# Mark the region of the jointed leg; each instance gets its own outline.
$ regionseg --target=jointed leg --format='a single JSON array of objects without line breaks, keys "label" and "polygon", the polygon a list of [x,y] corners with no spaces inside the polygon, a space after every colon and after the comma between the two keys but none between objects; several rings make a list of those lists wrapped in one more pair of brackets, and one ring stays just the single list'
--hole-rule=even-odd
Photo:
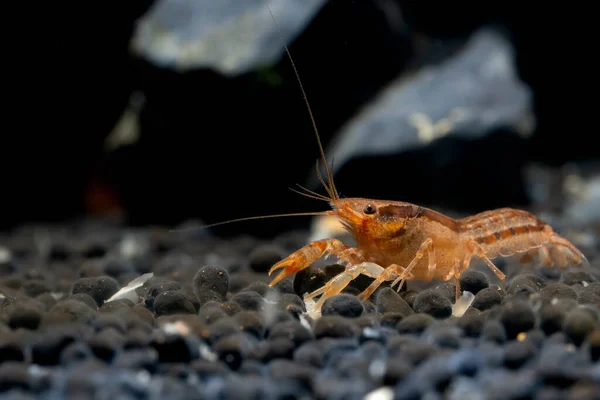
[{"label": "jointed leg", "polygon": [[399,281],[400,283],[397,290],[399,292],[403,286],[406,280],[411,272],[420,260],[424,255],[427,250],[429,259],[428,274],[435,270],[435,255],[433,247],[433,241],[430,237],[422,243],[410,264],[406,267],[398,277],[392,284],[391,287],[394,287]]},{"label": "jointed leg", "polygon": [[473,242],[474,247],[473,249],[473,253],[477,255],[480,259],[482,259],[500,280],[503,281],[505,280],[505,276],[503,272],[499,270],[487,256],[480,246],[475,242]]},{"label": "jointed leg", "polygon": [[393,265],[388,266],[384,271],[382,267],[382,272],[374,277],[375,279],[364,291],[357,296],[361,300],[365,300],[369,298],[373,293],[383,282],[389,280],[391,275],[395,274],[399,274],[403,272],[403,268],[395,264],[391,264]]},{"label": "jointed leg", "polygon": [[364,262],[356,265],[349,265],[346,270],[340,273],[327,282],[324,286],[316,290],[304,297],[305,301],[322,294],[314,308],[315,310],[319,310],[327,298],[328,298],[340,293],[350,282],[362,274],[375,278],[380,276],[385,272],[383,268],[376,264],[368,262]]},{"label": "jointed leg", "polygon": [[461,296],[460,279],[460,273],[456,272],[454,276],[455,284],[455,302],[459,300]]},{"label": "jointed leg", "polygon": [[470,244],[468,256],[465,259],[465,264],[463,264],[463,272],[469,265],[470,259],[473,255],[477,255],[480,259],[484,261],[496,276],[500,279],[501,283],[501,287],[504,287],[505,278],[505,274],[496,267],[493,263],[487,256],[483,250],[479,245],[479,244],[473,241]]},{"label": "jointed leg", "polygon": [[[569,264],[576,265],[582,264],[585,266],[589,266],[589,262],[582,252],[574,246],[571,242],[555,233],[550,238],[551,252],[554,262],[561,267],[565,267]],[[552,248],[557,249],[560,254],[554,255]]]},{"label": "jointed leg", "polygon": [[551,258],[549,249],[545,246],[543,246],[539,248],[539,256],[541,264],[545,266],[552,266],[552,258]]},{"label": "jointed leg", "polygon": [[[455,286],[455,303],[461,296],[460,279],[461,271],[459,267],[460,261],[459,259],[455,259],[450,274],[454,278]],[[472,254],[469,254],[463,261],[463,270],[468,268]]]},{"label": "jointed leg", "polygon": [[436,263],[435,250],[433,247],[432,242],[431,240],[427,246],[427,248],[429,261],[428,268],[428,279],[431,280],[434,278],[436,267]]}]

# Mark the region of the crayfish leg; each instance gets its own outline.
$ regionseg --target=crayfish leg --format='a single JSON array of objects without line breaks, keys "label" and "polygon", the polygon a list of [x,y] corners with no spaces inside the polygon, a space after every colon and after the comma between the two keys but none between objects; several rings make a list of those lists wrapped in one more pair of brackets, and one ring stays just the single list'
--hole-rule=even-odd
[{"label": "crayfish leg", "polygon": [[493,262],[489,259],[481,247],[477,242],[473,241],[472,243],[473,249],[473,253],[478,256],[481,260],[485,262],[492,272],[497,276],[499,280],[504,281],[505,279],[505,274],[497,268]]},{"label": "crayfish leg", "polygon": [[589,265],[588,261],[581,251],[574,246],[571,242],[557,234],[554,233],[550,238],[549,244],[551,257],[555,264],[561,267],[565,267],[569,264],[576,265],[582,264],[585,265]]},{"label": "crayfish leg", "polygon": [[338,294],[347,287],[350,282],[362,274],[375,278],[381,276],[384,271],[383,267],[370,262],[364,262],[358,264],[350,265],[342,272],[338,274],[327,282],[325,285],[305,296],[304,301],[309,300],[317,296],[321,295],[313,310],[320,310],[326,299]]},{"label": "crayfish leg", "polygon": [[382,268],[382,272],[374,277],[374,281],[361,293],[357,297],[361,300],[365,300],[369,298],[373,293],[383,282],[388,280],[395,275],[400,275],[404,269],[398,265],[393,264],[384,269]]},{"label": "crayfish leg", "polygon": [[549,249],[545,246],[539,247],[538,254],[539,257],[541,265],[549,267],[552,266],[553,262],[552,258],[551,258]]},{"label": "crayfish leg", "polygon": [[268,274],[270,275],[275,271],[284,268],[269,284],[270,288],[275,285],[287,277],[308,267],[327,252],[335,254],[348,249],[348,247],[338,239],[324,239],[312,242],[296,251],[284,259],[278,262],[270,269]]},{"label": "crayfish leg", "polygon": [[421,244],[413,259],[410,263],[402,272],[395,281],[391,285],[392,289],[399,282],[397,290],[399,292],[409,277],[409,275],[417,264],[420,259],[424,256],[425,251],[428,251],[429,263],[428,272],[434,270],[436,265],[435,258],[435,253],[433,247],[433,241],[430,237]]}]

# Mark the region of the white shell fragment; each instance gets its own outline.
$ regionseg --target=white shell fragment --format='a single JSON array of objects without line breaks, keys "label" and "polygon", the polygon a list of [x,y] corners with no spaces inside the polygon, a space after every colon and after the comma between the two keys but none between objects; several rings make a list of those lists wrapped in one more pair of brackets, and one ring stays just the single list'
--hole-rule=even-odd
[{"label": "white shell fragment", "polygon": [[370,392],[365,395],[364,400],[392,400],[394,396],[394,393],[393,388],[386,386],[385,387],[381,387]]},{"label": "white shell fragment", "polygon": [[133,280],[126,286],[122,288],[116,293],[107,300],[106,302],[122,299],[128,299],[134,302],[137,302],[138,296],[134,290],[141,286],[147,281],[153,277],[153,273],[147,273],[138,277]]},{"label": "white shell fragment", "polygon": [[459,298],[453,306],[453,310],[452,315],[456,317],[459,317],[463,315],[472,303],[474,300],[475,295],[468,291],[463,291],[463,295]]},{"label": "white shell fragment", "polygon": [[[306,315],[313,319],[317,319],[321,317],[321,315],[320,310],[314,310],[315,304],[316,306],[316,302],[313,298],[308,300],[304,300],[305,305],[306,309]],[[305,293],[304,296],[308,295],[308,293]]]}]

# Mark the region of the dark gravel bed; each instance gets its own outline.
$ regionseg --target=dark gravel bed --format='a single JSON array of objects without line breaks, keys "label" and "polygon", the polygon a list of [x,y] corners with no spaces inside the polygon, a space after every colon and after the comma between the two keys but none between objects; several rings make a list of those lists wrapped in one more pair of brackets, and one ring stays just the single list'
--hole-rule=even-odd
[{"label": "dark gravel bed", "polygon": [[470,307],[458,317],[454,301],[455,290],[453,282],[411,283],[399,293],[384,284],[368,301],[362,302],[355,296],[370,283],[370,278],[360,277],[341,294],[326,301],[320,317],[310,315],[301,295],[316,289],[342,269],[334,260],[320,262],[270,289],[267,271],[275,262],[304,244],[305,233],[288,233],[268,242],[248,237],[224,240],[202,233],[171,233],[161,228],[130,230],[106,223],[84,222],[62,227],[25,227],[0,238],[0,397],[11,399],[43,398],[48,399],[371,399],[600,399],[600,259],[597,239],[580,248],[590,260],[591,267],[545,268],[497,260],[497,264],[507,275],[506,285],[501,285],[483,268],[475,265],[461,277],[461,288],[475,295]]}]

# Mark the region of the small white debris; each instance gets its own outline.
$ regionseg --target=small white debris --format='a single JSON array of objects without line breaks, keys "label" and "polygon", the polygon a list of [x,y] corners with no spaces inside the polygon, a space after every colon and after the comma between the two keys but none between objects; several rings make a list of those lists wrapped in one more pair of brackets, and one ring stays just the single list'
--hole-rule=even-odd
[{"label": "small white debris", "polygon": [[116,293],[107,300],[106,302],[122,299],[129,299],[135,303],[138,299],[138,295],[134,290],[141,286],[147,281],[153,277],[153,273],[146,273],[133,280],[126,286],[122,288]]},{"label": "small white debris", "polygon": [[10,250],[11,249],[5,248],[7,247],[0,246],[0,262],[3,263],[9,262],[12,258],[12,254]]},{"label": "small white debris", "polygon": [[145,386],[147,386],[151,381],[151,376],[149,372],[147,370],[141,369],[142,370],[138,370],[135,376],[138,381],[139,382]]},{"label": "small white debris", "polygon": [[394,392],[392,388],[390,387],[382,387],[372,391],[365,395],[364,400],[392,400],[394,396]]},{"label": "small white debris", "polygon": [[200,357],[208,361],[214,362],[218,359],[217,355],[213,352],[211,350],[205,343],[201,343],[199,346],[199,351]]},{"label": "small white debris", "polygon": [[586,281],[582,281],[581,283],[584,288],[588,286],[590,284]]},{"label": "small white debris", "polygon": [[[306,310],[306,315],[313,319],[317,319],[321,317],[321,315],[320,310],[315,310],[316,301],[314,299],[310,299],[308,300],[304,300],[305,305],[307,312]],[[309,294],[305,292],[304,297],[305,297]]]},{"label": "small white debris", "polygon": [[267,292],[267,294],[264,300],[267,304],[277,305],[279,301],[280,297],[279,293],[276,291],[270,291],[272,292]]},{"label": "small white debris", "polygon": [[277,314],[279,298],[278,292],[272,291],[273,292],[268,292],[264,300],[265,302],[264,313],[265,321],[269,324],[273,323]]},{"label": "small white debris", "polygon": [[149,244],[146,237],[134,233],[130,233],[125,235],[119,244],[118,249],[119,254],[126,259],[133,259],[137,257],[141,256],[147,253],[149,249]]},{"label": "small white debris", "polygon": [[378,330],[368,326],[363,329],[362,335],[367,338],[377,338],[379,335]]},{"label": "small white debris", "polygon": [[165,333],[175,335],[186,336],[190,334],[191,330],[187,324],[182,321],[176,321],[174,322],[168,322],[161,326],[161,328]]},{"label": "small white debris", "polygon": [[373,361],[369,364],[369,366],[368,371],[371,378],[375,380],[379,380],[379,379],[383,378],[384,375],[386,371],[386,362],[382,359],[377,359]]},{"label": "small white debris", "polygon": [[137,91],[131,94],[128,107],[127,107],[111,133],[106,138],[104,144],[105,151],[113,151],[120,147],[128,145],[135,144],[140,139],[139,114],[140,110],[145,101],[145,98],[141,91]]},{"label": "small white debris", "polygon": [[312,328],[309,322],[304,315],[300,315],[300,319],[301,325],[307,329],[307,330],[312,331]]},{"label": "small white debris", "polygon": [[453,306],[453,310],[452,315],[456,317],[459,317],[463,315],[472,303],[474,299],[474,294],[468,291],[463,291],[463,295],[459,298]]},{"label": "small white debris", "polygon": [[60,292],[50,292],[50,296],[56,300],[60,300],[65,297],[65,294]]}]

